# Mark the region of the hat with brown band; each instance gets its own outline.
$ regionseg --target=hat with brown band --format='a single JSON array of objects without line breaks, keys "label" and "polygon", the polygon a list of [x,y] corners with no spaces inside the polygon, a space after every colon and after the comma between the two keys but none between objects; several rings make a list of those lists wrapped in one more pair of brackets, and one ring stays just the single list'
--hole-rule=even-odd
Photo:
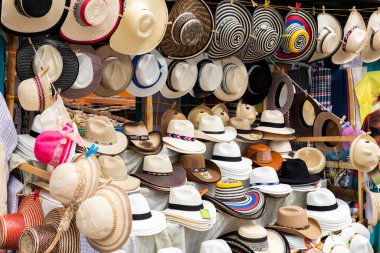
[{"label": "hat with brown band", "polygon": [[273,168],[276,170],[280,170],[282,163],[283,159],[280,153],[271,150],[269,146],[263,144],[259,144],[255,145],[249,146],[245,154],[245,157],[250,158],[253,162],[255,164],[259,166],[259,167],[263,167],[268,166]]}]

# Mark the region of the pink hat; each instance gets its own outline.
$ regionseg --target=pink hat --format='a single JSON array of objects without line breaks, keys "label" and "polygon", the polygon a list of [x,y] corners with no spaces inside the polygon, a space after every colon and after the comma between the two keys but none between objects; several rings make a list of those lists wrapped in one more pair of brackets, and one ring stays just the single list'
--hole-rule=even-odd
[{"label": "pink hat", "polygon": [[[348,125],[348,126],[344,128],[342,132],[342,136],[358,136],[364,134],[364,132],[362,130],[358,129],[356,129],[350,125]],[[343,149],[345,150],[349,150],[352,142],[343,142]]]},{"label": "pink hat", "polygon": [[71,123],[67,123],[61,131],[44,131],[37,137],[34,149],[34,153],[37,160],[45,164],[48,164],[54,166],[54,168],[63,163],[70,162],[70,161],[74,154],[76,146],[76,143],[83,146],[82,140],[77,130]]}]

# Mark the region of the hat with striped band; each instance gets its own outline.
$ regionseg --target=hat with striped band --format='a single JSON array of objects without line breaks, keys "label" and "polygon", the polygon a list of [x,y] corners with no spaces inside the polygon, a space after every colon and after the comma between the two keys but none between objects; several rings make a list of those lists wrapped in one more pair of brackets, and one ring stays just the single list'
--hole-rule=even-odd
[{"label": "hat with striped band", "polygon": [[285,19],[285,37],[283,40],[282,44],[277,52],[274,56],[275,60],[281,62],[297,62],[304,61],[309,59],[313,53],[317,43],[317,24],[313,16],[305,11],[301,10],[291,10],[287,15]]},{"label": "hat with striped band", "polygon": [[262,60],[271,56],[277,51],[280,45],[284,28],[284,23],[282,18],[279,12],[273,8],[269,7],[267,8],[259,7],[254,10],[252,21],[252,34],[255,38],[249,40],[241,51],[241,58],[244,63],[256,62],[257,61]]},{"label": "hat with striped band", "polygon": [[217,6],[215,14],[215,26],[216,31],[214,32],[208,53],[210,58],[215,59],[222,59],[233,55],[240,51],[248,41],[250,35],[252,23],[252,18],[248,9],[242,4],[237,2],[232,4],[230,0],[223,0]]}]

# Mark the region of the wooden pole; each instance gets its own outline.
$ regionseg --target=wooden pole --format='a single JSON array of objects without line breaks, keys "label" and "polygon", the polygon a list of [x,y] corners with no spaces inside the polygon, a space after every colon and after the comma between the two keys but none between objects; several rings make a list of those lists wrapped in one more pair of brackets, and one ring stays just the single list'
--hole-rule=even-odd
[{"label": "wooden pole", "polygon": [[14,102],[15,96],[14,98],[15,93],[14,90],[15,90],[16,60],[16,41],[17,37],[14,35],[9,35],[8,38],[8,51],[7,68],[7,72],[6,93],[6,100],[8,108],[12,118],[13,118],[14,110]]},{"label": "wooden pole", "polygon": [[152,96],[149,96],[145,98],[145,121],[148,132],[153,131],[153,100]]},{"label": "wooden pole", "polygon": [[358,172],[358,210],[359,222],[363,222],[362,221],[364,218],[363,214],[364,210],[364,198],[363,194],[364,194],[363,190],[364,186],[364,173],[359,171]]}]

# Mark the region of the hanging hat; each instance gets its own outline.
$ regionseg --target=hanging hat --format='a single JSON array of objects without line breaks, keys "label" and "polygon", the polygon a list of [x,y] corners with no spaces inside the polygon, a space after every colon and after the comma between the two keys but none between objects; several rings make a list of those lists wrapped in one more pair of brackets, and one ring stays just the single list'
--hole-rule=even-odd
[{"label": "hanging hat", "polygon": [[367,172],[371,171],[377,167],[379,163],[380,157],[380,149],[375,140],[370,136],[365,134],[359,136],[352,142],[350,150],[350,160],[352,164],[355,169],[361,172]]},{"label": "hanging hat", "polygon": [[111,48],[108,44],[97,49],[96,53],[100,58],[102,62],[102,77],[101,84],[97,88],[94,93],[99,96],[107,97],[115,95],[123,91],[127,88],[131,81],[133,76],[133,68],[131,60],[129,56],[124,54],[121,54],[111,49]]},{"label": "hanging hat", "polygon": [[285,33],[287,36],[283,39],[282,44],[280,48],[274,56],[275,60],[288,63],[291,62],[300,62],[309,59],[313,53],[317,42],[316,38],[318,33],[317,28],[317,24],[313,16],[301,9],[299,10],[292,10],[286,15],[285,22]]},{"label": "hanging hat", "polygon": [[178,98],[183,96],[190,92],[193,88],[196,82],[198,74],[197,65],[194,59],[180,60],[171,60],[167,59],[168,67],[168,77],[165,84],[160,91],[162,95],[166,98]]},{"label": "hanging hat", "polygon": [[223,74],[222,61],[218,60],[212,60],[208,59],[207,53],[204,53],[193,59],[197,63],[198,73],[196,82],[192,90],[189,92],[192,97],[199,98],[204,98],[213,94],[214,91],[219,87],[221,83],[223,78]]},{"label": "hanging hat", "polygon": [[258,114],[255,107],[252,105],[243,100],[238,100],[240,101],[235,101],[228,103],[229,113],[230,111],[231,116],[239,118],[247,119],[248,120],[250,125],[254,123]]},{"label": "hanging hat", "polygon": [[252,21],[252,17],[248,9],[242,4],[238,2],[231,3],[230,0],[223,0],[218,5],[215,12],[215,28],[216,32],[213,34],[211,43],[208,52],[211,59],[222,59],[234,55],[242,49],[248,40],[251,31]]},{"label": "hanging hat", "polygon": [[[320,112],[316,117],[314,121],[313,132],[313,136],[317,137],[322,136],[341,136],[342,134],[342,127],[340,123],[340,119],[339,119],[334,115],[329,112]],[[334,147],[335,147],[339,150],[343,149],[342,148],[342,143],[340,142],[317,142],[314,144],[316,148],[323,152],[334,152]]]},{"label": "hanging hat", "polygon": [[19,151],[23,153],[25,157],[35,161],[37,160],[34,154],[34,148],[36,140],[39,134],[43,132],[43,128],[41,122],[41,115],[36,115],[34,118],[31,128],[28,134],[22,134],[17,136],[18,138],[17,148],[16,148],[15,152]]},{"label": "hanging hat", "polygon": [[229,109],[227,107],[224,103],[220,103],[211,108],[212,114],[209,115],[215,115],[219,116],[222,120],[224,125],[227,126],[228,126],[230,118],[229,113]]},{"label": "hanging hat", "polygon": [[281,171],[281,175],[279,178],[280,182],[283,183],[291,185],[302,185],[313,184],[321,180],[320,176],[315,174],[311,175],[310,174],[306,165],[306,164],[303,160],[299,159],[291,159],[284,161],[282,164]]},{"label": "hanging hat", "polygon": [[43,37],[34,37],[36,38],[25,39],[21,44],[17,52],[16,61],[16,72],[21,81],[35,77],[36,75],[40,75],[45,71],[49,78],[49,80],[57,89],[59,88],[63,91],[71,87],[78,75],[79,67],[79,63],[75,54],[65,43],[61,41]]},{"label": "hanging hat", "polygon": [[70,6],[70,10],[68,15],[60,30],[60,33],[63,38],[71,42],[86,44],[90,44],[99,42],[107,38],[111,35],[118,25],[122,8],[122,3],[117,0],[106,1],[96,0],[72,0]]},{"label": "hanging hat", "polygon": [[278,11],[273,8],[269,7],[266,8],[262,7],[257,7],[253,13],[252,26],[251,34],[254,36],[254,39],[249,39],[245,46],[240,53],[242,59],[244,63],[256,62],[260,60],[263,60],[273,55],[279,48],[282,37],[284,26],[283,19]]},{"label": "hanging hat", "polygon": [[286,135],[293,134],[296,130],[286,127],[284,121],[284,114],[277,110],[264,110],[262,113],[261,117],[261,121],[259,127],[254,128],[255,130],[272,133],[277,134],[282,134]]},{"label": "hanging hat", "polygon": [[318,30],[318,34],[317,43],[314,54],[313,55],[308,62],[310,63],[313,62],[318,61],[329,58],[338,50],[341,43],[341,40],[343,36],[343,31],[339,21],[331,14],[323,12],[317,15]]},{"label": "hanging hat", "polygon": [[96,90],[100,83],[102,79],[102,63],[99,57],[96,53],[92,46],[86,45],[76,45],[74,46],[79,65],[79,70],[78,75],[75,81],[71,87],[61,93],[62,97],[73,99],[81,98],[85,97]]},{"label": "hanging hat", "polygon": [[255,142],[261,139],[262,135],[262,132],[256,131],[251,129],[250,123],[248,119],[244,118],[241,118],[235,117],[230,119],[230,126],[237,130],[237,134],[236,141],[246,143],[250,143]]},{"label": "hanging hat", "polygon": [[221,239],[213,239],[215,240],[210,240],[202,242],[201,244],[200,253],[233,253],[231,250],[231,249],[225,241]]},{"label": "hanging hat", "polygon": [[372,192],[367,188],[369,187],[365,187],[366,197],[365,208],[364,206],[365,212],[365,216],[368,221],[368,224],[372,226],[373,227],[375,227],[378,222],[379,219],[380,221],[380,193],[376,192]]},{"label": "hanging hat", "polygon": [[98,153],[103,154],[110,155],[114,155],[122,153],[126,149],[128,145],[128,140],[126,136],[122,133],[116,131],[114,127],[108,118],[104,116],[95,116],[88,119],[86,123],[85,131],[83,139],[84,145],[89,148],[94,144],[99,148]]},{"label": "hanging hat", "polygon": [[330,235],[325,241],[323,245],[323,252],[340,253],[351,253],[351,251],[345,246],[345,242],[344,241],[340,236],[336,235]]},{"label": "hanging hat", "polygon": [[290,109],[292,105],[294,97],[295,92],[295,88],[293,85],[292,81],[288,76],[281,73],[274,73],[272,76],[272,84],[270,87],[266,103],[266,110],[278,110],[283,114],[287,113]]},{"label": "hanging hat", "polygon": [[352,227],[348,227],[344,229],[343,229],[341,233],[341,236],[345,244],[343,245],[345,246],[349,249],[351,253],[374,253],[374,250],[368,238],[359,233]]},{"label": "hanging hat", "polygon": [[197,139],[201,139],[210,141],[215,142],[228,142],[233,140],[236,138],[237,134],[236,130],[233,127],[229,126],[224,126],[224,125],[221,118],[215,115],[205,115],[200,118],[198,129],[195,130],[195,136]]},{"label": "hanging hat", "polygon": [[193,108],[189,113],[187,117],[188,120],[193,124],[195,129],[198,129],[199,124],[201,117],[206,116],[213,115],[213,111],[202,103],[202,104],[199,105]]},{"label": "hanging hat", "polygon": [[300,149],[296,151],[293,157],[294,158],[298,158],[302,160],[306,163],[308,170],[311,174],[318,174],[325,168],[326,164],[326,160],[325,156],[321,151],[316,148],[312,147],[306,147]]},{"label": "hanging hat", "polygon": [[189,1],[185,0],[179,0],[181,1],[176,1],[171,10],[169,16],[169,22],[173,23],[167,27],[166,32],[159,46],[161,53],[166,57],[173,59],[186,59],[195,57],[207,49],[212,39],[212,31],[214,27],[214,23],[213,14],[207,4],[202,0]]},{"label": "hanging hat", "polygon": [[272,151],[279,152],[284,159],[288,159],[292,158],[291,155],[293,154],[292,147],[289,141],[290,140],[284,140],[280,141],[268,141],[268,145]]},{"label": "hanging hat", "polygon": [[247,70],[245,66],[241,61],[241,60],[234,56],[233,56],[223,60],[223,78],[221,83],[219,87],[215,90],[214,95],[219,99],[227,102],[231,101],[236,100],[242,97],[247,88],[248,84],[248,77]]},{"label": "hanging hat", "polygon": [[69,5],[70,1],[37,0],[33,1],[17,0],[16,1],[10,0],[3,0],[1,3],[1,22],[3,29],[7,32],[21,36],[32,36],[48,34],[62,24],[66,17],[68,12],[65,7]]},{"label": "hanging hat", "polygon": [[258,145],[253,145],[249,146],[244,156],[252,160],[252,162],[256,165],[260,167],[263,167],[268,166],[273,168],[278,171],[281,167],[283,160],[283,159],[280,153],[271,150],[268,145],[262,144],[256,144]]},{"label": "hanging hat", "polygon": [[85,235],[87,240],[92,247],[98,251],[103,252],[111,252],[120,248],[127,242],[131,231],[132,223],[132,214],[129,199],[126,193],[120,188],[112,184],[107,185],[107,186],[96,191],[94,196],[83,201],[80,206],[76,214],[76,224],[81,234]]},{"label": "hanging hat", "polygon": [[168,12],[166,4],[164,0],[130,0],[124,3],[124,7],[123,16],[116,30],[110,38],[110,45],[112,49],[120,53],[128,55],[140,55],[148,53],[158,46],[164,35],[166,30],[168,19]]},{"label": "hanging hat", "polygon": [[176,103],[173,103],[169,108],[164,111],[161,117],[161,123],[160,125],[162,134],[166,136],[166,134],[169,122],[174,119],[179,120],[186,120],[186,117],[179,108],[176,107]]},{"label": "hanging hat", "polygon": [[362,51],[366,44],[367,38],[366,28],[365,23],[362,16],[357,10],[353,10],[350,14],[344,28],[343,42],[338,50],[332,57],[332,62],[339,65],[352,61],[356,56],[356,55]]},{"label": "hanging hat", "polygon": [[294,96],[293,102],[290,109],[290,121],[292,128],[294,128],[297,134],[301,136],[313,136],[313,128],[314,122],[316,117],[322,110],[316,101],[311,97],[302,92],[299,93],[295,93]]},{"label": "hanging hat", "polygon": [[380,22],[380,13],[379,11],[375,11],[371,16],[368,22],[367,27],[367,36],[366,45],[362,51],[361,54],[361,58],[363,62],[372,62],[376,61],[380,59],[380,42],[379,44],[380,36],[379,30]]},{"label": "hanging hat", "polygon": [[62,97],[58,94],[56,94],[56,98],[53,104],[42,112],[41,115],[41,123],[44,130],[53,130],[58,131],[62,129],[64,127],[66,123],[68,123],[72,122],[72,120],[64,104]]}]

